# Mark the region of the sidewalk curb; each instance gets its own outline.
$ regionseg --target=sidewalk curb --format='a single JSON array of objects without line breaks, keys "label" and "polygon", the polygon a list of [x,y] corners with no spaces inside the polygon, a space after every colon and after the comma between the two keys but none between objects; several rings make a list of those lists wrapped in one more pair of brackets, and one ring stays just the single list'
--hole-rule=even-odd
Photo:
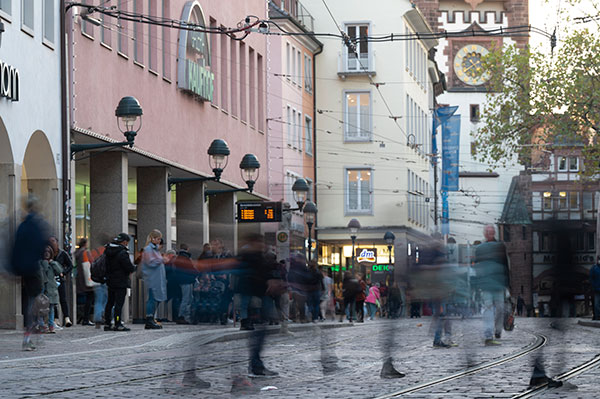
[{"label": "sidewalk curb", "polygon": [[578,320],[578,324],[582,326],[598,328],[600,328],[600,321],[596,321],[588,320],[589,321],[583,320]]}]

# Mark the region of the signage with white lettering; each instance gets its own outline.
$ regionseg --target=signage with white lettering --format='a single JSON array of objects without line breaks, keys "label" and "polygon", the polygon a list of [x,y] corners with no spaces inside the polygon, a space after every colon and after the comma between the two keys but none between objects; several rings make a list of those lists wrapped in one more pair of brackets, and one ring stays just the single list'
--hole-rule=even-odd
[{"label": "signage with white lettering", "polygon": [[357,248],[356,251],[356,259],[359,264],[366,264],[375,263],[377,259],[376,250],[375,248],[371,249],[362,248]]},{"label": "signage with white lettering", "polygon": [[0,97],[4,97],[12,101],[19,101],[20,81],[19,70],[5,63],[0,60]]},{"label": "signage with white lettering", "polygon": [[[178,87],[193,94],[202,101],[212,101],[214,88],[214,75],[210,69],[211,65],[209,43],[206,32],[181,30],[179,37],[177,83]],[[182,15],[182,21],[188,21],[189,25],[206,27],[202,10],[198,1],[187,1],[184,7]]]}]

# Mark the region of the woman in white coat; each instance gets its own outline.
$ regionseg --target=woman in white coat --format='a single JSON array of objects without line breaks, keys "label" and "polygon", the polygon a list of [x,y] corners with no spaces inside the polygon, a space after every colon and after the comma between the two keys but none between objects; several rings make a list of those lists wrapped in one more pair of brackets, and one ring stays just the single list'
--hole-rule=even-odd
[{"label": "woman in white coat", "polygon": [[145,329],[160,329],[163,327],[155,321],[155,315],[158,303],[167,300],[165,265],[165,260],[159,250],[162,234],[159,230],[153,230],[147,237],[146,243],[142,255],[142,269],[144,285],[148,290],[148,297],[146,305],[146,320]]}]

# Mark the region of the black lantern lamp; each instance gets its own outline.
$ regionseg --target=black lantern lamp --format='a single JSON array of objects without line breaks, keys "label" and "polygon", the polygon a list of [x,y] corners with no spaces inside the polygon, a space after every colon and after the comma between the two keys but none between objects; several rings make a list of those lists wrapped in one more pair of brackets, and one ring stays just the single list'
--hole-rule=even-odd
[{"label": "black lantern lamp", "polygon": [[392,264],[392,248],[394,244],[395,239],[395,235],[390,231],[387,231],[384,235],[384,239],[387,244],[389,256],[389,263]]},{"label": "black lantern lamp", "polygon": [[[115,111],[115,115],[117,118],[117,124],[120,131],[124,134],[126,141],[122,142],[93,144],[71,144],[70,150],[72,160],[75,153],[83,151],[104,148],[133,146],[135,137],[141,128],[141,118],[143,113],[142,108],[136,98],[131,96],[128,96],[121,99]],[[139,119],[139,124],[137,123]]]},{"label": "black lantern lamp", "polygon": [[209,196],[223,193],[244,192],[252,192],[254,187],[255,183],[259,176],[260,163],[254,154],[245,154],[241,161],[239,166],[242,178],[243,178],[247,185],[247,188],[219,190],[205,190],[205,200]]},{"label": "black lantern lamp", "polygon": [[258,160],[254,154],[246,154],[240,163],[240,167],[241,175],[248,187],[248,191],[252,192],[255,183],[259,176],[259,172],[260,164]]},{"label": "black lantern lamp", "polygon": [[178,183],[197,181],[219,181],[223,171],[227,165],[230,152],[228,145],[223,139],[214,139],[212,142],[207,152],[209,156],[209,164],[215,176],[209,176],[207,177],[203,176],[184,178],[179,178],[169,177],[168,180],[169,190],[171,190],[172,186]]},{"label": "black lantern lamp", "polygon": [[291,210],[302,210],[305,205],[309,190],[309,186],[306,180],[302,178],[298,178],[294,183],[292,187],[292,191],[294,196],[294,199],[298,206],[299,207]]},{"label": "black lantern lamp", "polygon": [[305,222],[308,228],[308,261],[310,262],[311,259],[312,245],[311,231],[315,221],[316,215],[318,211],[315,203],[311,201],[307,201],[304,205],[303,211]]},{"label": "black lantern lamp", "polygon": [[358,220],[354,218],[349,221],[348,226],[347,226],[351,233],[350,237],[352,241],[352,267],[354,270],[355,249],[355,244],[357,236],[356,236],[361,226]]}]

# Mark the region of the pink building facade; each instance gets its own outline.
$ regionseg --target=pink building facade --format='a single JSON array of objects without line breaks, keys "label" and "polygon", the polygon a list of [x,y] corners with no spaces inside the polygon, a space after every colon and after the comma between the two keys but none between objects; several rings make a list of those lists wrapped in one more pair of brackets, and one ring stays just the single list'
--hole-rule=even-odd
[{"label": "pink building facade", "polygon": [[[70,104],[71,142],[78,144],[123,141],[124,137],[117,127],[115,109],[121,97],[134,96],[143,108],[142,124],[133,147],[73,154],[71,183],[74,239],[90,238],[92,246],[98,246],[122,230],[136,237],[131,249],[135,251],[144,245],[147,234],[153,229],[160,229],[168,246],[184,243],[190,246],[193,256],[199,256],[203,244],[214,238],[221,239],[229,251],[236,252],[239,238],[249,231],[261,231],[258,224],[237,225],[235,207],[238,200],[258,200],[268,198],[266,111],[266,37],[258,33],[232,34],[193,32],[127,20],[95,10],[87,15],[82,7],[75,7],[68,13],[67,22],[70,82]],[[212,31],[234,29],[250,15],[266,20],[267,6],[264,0],[247,0],[235,4],[214,0],[134,0],[130,1],[87,1],[128,13],[204,26]],[[207,151],[213,139],[223,139],[228,143],[230,155],[220,181],[190,181],[169,185],[169,178],[196,178],[213,176]],[[232,190],[247,188],[239,167],[244,154],[253,153],[261,164],[253,193]],[[134,293],[132,303],[134,318],[139,307]],[[206,196],[206,190],[230,190],[223,193]]]}]

